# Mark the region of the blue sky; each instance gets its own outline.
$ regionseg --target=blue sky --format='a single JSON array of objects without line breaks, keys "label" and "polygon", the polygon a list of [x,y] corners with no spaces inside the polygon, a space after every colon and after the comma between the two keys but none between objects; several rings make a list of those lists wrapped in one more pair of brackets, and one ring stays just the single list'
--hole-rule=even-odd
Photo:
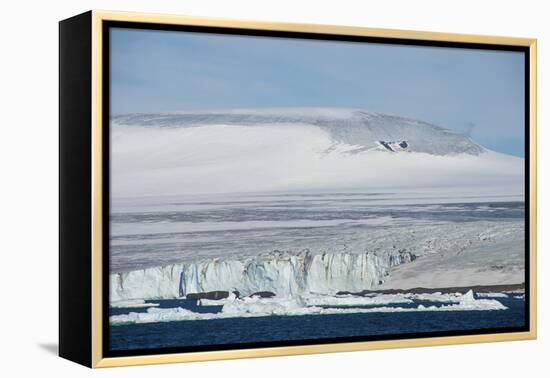
[{"label": "blue sky", "polygon": [[475,141],[493,150],[524,157],[524,62],[522,53],[510,52],[356,43],[221,35],[113,28],[111,34],[111,114],[259,107],[317,106],[358,108],[416,118],[468,135]]}]

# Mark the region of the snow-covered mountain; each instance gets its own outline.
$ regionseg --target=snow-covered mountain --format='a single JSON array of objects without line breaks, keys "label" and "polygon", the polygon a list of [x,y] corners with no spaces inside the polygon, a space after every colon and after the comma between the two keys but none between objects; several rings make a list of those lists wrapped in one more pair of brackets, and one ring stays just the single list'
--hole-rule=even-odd
[{"label": "snow-covered mountain", "polygon": [[320,108],[288,108],[284,109],[262,109],[161,114],[135,114],[114,116],[111,120],[111,147],[112,189],[114,197],[149,195],[279,191],[389,188],[480,187],[486,188],[494,187],[497,192],[522,193],[524,159],[489,151],[463,135],[417,120],[359,110]]},{"label": "snow-covered mountain", "polygon": [[296,125],[313,125],[327,132],[334,142],[357,146],[354,153],[376,148],[391,152],[403,151],[428,153],[434,155],[454,155],[463,153],[477,155],[484,152],[484,148],[478,145],[465,136],[454,133],[441,127],[417,120],[398,116],[353,109],[307,108],[276,108],[274,109],[251,109],[214,112],[197,112],[162,114],[132,114],[113,117],[113,122],[117,124],[150,127],[170,127],[175,128],[211,125],[251,126]]}]

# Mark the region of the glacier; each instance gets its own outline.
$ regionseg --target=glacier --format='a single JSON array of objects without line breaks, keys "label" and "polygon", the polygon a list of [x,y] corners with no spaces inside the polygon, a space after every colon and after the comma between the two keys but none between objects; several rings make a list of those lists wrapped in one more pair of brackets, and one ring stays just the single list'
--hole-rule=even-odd
[{"label": "glacier", "polygon": [[[479,221],[456,224],[449,222],[400,226],[385,226],[380,228],[358,229],[349,237],[328,240],[318,245],[307,237],[301,244],[293,242],[298,249],[267,251],[254,249],[257,253],[244,253],[238,248],[232,252],[228,246],[223,251],[223,242],[215,252],[206,251],[202,256],[195,248],[191,254],[182,253],[174,262],[158,264],[163,258],[163,252],[151,251],[146,254],[147,260],[139,260],[143,267],[110,272],[110,301],[114,302],[141,299],[166,299],[183,297],[190,293],[201,293],[213,291],[238,291],[243,296],[265,291],[281,295],[334,294],[340,291],[355,292],[373,288],[378,289],[424,287],[450,287],[463,285],[521,283],[523,278],[523,226],[521,221],[508,221],[494,222]],[[130,267],[137,265],[133,260],[135,252],[116,257]],[[412,298],[431,300],[432,294],[425,294],[421,297]]]},{"label": "glacier", "polygon": [[308,293],[327,294],[335,294],[340,291],[358,292],[362,290],[371,288],[383,282],[391,267],[414,259],[414,255],[408,252],[397,252],[393,254],[357,253],[328,253],[314,254],[307,251],[299,253],[276,252],[244,259],[235,258],[227,259],[216,258],[110,274],[110,301],[114,302],[138,299],[166,299],[183,297],[190,293],[201,293],[215,291],[237,291],[242,297],[263,291],[292,296]]}]

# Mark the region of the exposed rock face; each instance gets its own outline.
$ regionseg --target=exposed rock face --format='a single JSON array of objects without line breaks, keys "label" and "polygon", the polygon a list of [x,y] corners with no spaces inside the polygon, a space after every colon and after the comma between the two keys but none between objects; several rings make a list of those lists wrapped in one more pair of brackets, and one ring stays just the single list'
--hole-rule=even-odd
[{"label": "exposed rock face", "polygon": [[260,291],[262,292],[257,292],[250,295],[250,297],[251,297],[270,298],[276,296],[276,294],[272,292],[266,291]]},{"label": "exposed rock face", "polygon": [[227,291],[210,291],[212,292],[194,293],[190,293],[186,294],[186,298],[189,299],[193,299],[198,300],[202,299],[217,300],[224,299],[229,297],[229,292]]}]

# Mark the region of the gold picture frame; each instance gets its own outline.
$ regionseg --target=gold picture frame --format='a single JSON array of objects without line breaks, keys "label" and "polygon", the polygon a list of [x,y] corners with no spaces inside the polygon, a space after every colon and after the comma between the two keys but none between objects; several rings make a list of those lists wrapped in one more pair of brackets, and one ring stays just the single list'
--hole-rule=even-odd
[{"label": "gold picture frame", "polygon": [[[362,27],[251,21],[212,18],[93,10],[60,23],[60,79],[61,175],[61,193],[60,292],[60,356],[91,367],[107,367],[291,355],[458,344],[535,339],[537,334],[536,223],[537,197],[536,110],[536,63],[537,39],[370,28]],[[105,225],[103,169],[105,157],[103,99],[105,80],[103,76],[104,58],[104,26],[106,22],[125,22],[146,24],[179,25],[344,36],[370,37],[384,39],[489,45],[518,46],[528,50],[528,76],[529,168],[528,181],[529,210],[528,214],[529,232],[528,270],[529,330],[522,332],[466,335],[290,346],[114,357],[104,357],[104,307],[105,286],[103,250]],[[78,137],[89,148],[78,153],[87,154],[90,165],[83,174],[90,178],[82,182],[84,193],[76,188],[65,188],[64,178],[68,180],[83,166],[71,167],[66,154],[77,154],[66,144]],[[88,196],[83,206],[86,211],[79,216],[89,217],[88,221],[74,222],[77,216],[67,208],[82,200],[82,196]],[[70,63],[85,65],[82,71],[70,75],[65,71]],[[77,291],[90,289],[89,295],[83,295],[79,302],[74,299]],[[69,233],[77,235],[74,240],[65,240]],[[70,322],[83,313],[90,315]],[[81,257],[70,256],[83,250]],[[85,346],[76,351],[79,341]],[[78,306],[80,313],[74,311],[72,306]],[[89,123],[86,128],[76,123]],[[73,85],[80,85],[76,91]]]}]

